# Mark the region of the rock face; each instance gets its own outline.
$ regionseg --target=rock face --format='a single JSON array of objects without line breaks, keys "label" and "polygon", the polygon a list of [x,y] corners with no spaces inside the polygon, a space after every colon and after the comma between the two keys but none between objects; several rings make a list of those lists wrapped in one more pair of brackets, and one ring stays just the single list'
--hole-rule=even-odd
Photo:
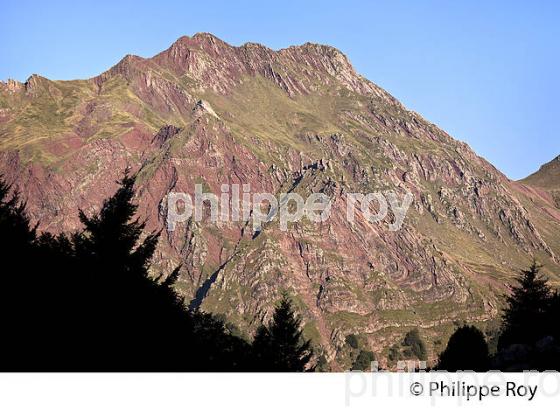
[{"label": "rock face", "polygon": [[[277,223],[266,223],[257,235],[245,222],[187,221],[172,231],[163,230],[153,270],[169,272],[179,264],[183,265],[178,287],[194,307],[222,314],[249,335],[262,320],[268,319],[275,301],[286,290],[291,293],[304,317],[306,333],[336,368],[347,334],[361,334],[371,350],[381,353],[400,340],[409,327],[421,327],[433,357],[455,321],[488,322],[498,316],[502,296],[517,270],[535,256],[545,263],[547,274],[556,281],[560,272],[560,212],[550,193],[525,181],[513,183],[473,151],[415,113],[407,110],[392,96],[355,72],[345,55],[332,47],[310,44],[275,51],[254,43],[233,47],[207,33],[178,39],[169,49],[149,59],[129,55],[108,71],[90,80],[53,81],[34,75],[25,83],[0,83],[0,173],[24,193],[32,217],[40,223],[40,229],[54,231],[79,229],[78,210],[93,211],[115,190],[115,182],[128,167],[137,173],[140,210],[152,229],[165,228],[168,192],[194,193],[195,183],[219,195],[221,184],[251,184],[251,192],[327,193],[332,203],[331,217],[322,223],[296,222],[283,232]],[[412,192],[412,204],[400,231],[388,230],[388,220],[371,224],[359,211],[353,223],[346,219],[347,192]]]}]

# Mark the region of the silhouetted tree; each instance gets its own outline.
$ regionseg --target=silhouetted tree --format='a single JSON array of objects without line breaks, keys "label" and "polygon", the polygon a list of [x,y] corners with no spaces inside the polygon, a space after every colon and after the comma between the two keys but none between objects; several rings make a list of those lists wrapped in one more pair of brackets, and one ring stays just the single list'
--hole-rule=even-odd
[{"label": "silhouetted tree", "polygon": [[440,355],[437,370],[444,370],[452,372],[470,370],[480,372],[489,371],[489,357],[488,346],[482,332],[474,326],[462,326],[455,331],[449,340],[446,348]]},{"label": "silhouetted tree", "polygon": [[6,184],[0,175],[0,245],[4,255],[9,257],[14,256],[12,251],[17,251],[30,250],[36,237],[36,227],[31,227],[30,222],[25,210],[25,204],[20,198],[19,194],[12,189],[11,185]]},{"label": "silhouetted tree", "polygon": [[[25,205],[12,187],[0,179],[0,250],[1,254],[0,267],[0,326],[2,333],[0,340],[0,348],[2,364],[8,369],[19,357],[17,349],[32,349],[34,343],[31,336],[38,335],[31,332],[30,328],[35,330],[35,315],[33,302],[38,295],[34,287],[26,288],[27,282],[31,283],[40,278],[39,272],[34,269],[33,263],[36,259],[34,244],[36,237],[35,228],[31,227],[25,211]],[[33,349],[29,354],[33,356]]]},{"label": "silhouetted tree", "polygon": [[301,319],[295,314],[291,303],[288,297],[284,295],[280,303],[275,310],[273,317],[268,327],[263,325],[257,330],[253,343],[253,347],[255,358],[256,368],[263,371],[273,371],[298,372],[311,370],[309,363],[313,354],[310,345],[310,341],[303,338],[301,327]]},{"label": "silhouetted tree", "polygon": [[221,321],[208,314],[187,311],[184,300],[172,289],[179,272],[178,268],[164,279],[154,279],[147,270],[158,239],[158,233],[144,233],[145,224],[134,217],[137,208],[134,202],[134,178],[126,175],[114,196],[105,201],[100,212],[89,217],[80,213],[85,230],[72,236],[43,234],[38,237],[25,212],[25,205],[5,182],[0,182],[0,245],[2,253],[0,284],[0,326],[3,336],[0,340],[0,370],[28,371],[91,370],[113,371],[226,370],[250,370],[250,344],[232,334]]},{"label": "silhouetted tree", "polygon": [[492,360],[492,368],[507,371],[540,370],[560,370],[560,342],[557,324],[559,311],[559,302],[557,294],[553,294],[546,278],[540,274],[541,267],[535,260],[527,270],[523,270],[517,280],[517,284],[506,298],[507,305],[502,316],[502,324],[497,351]]},{"label": "silhouetted tree", "polygon": [[549,328],[549,334],[555,338],[556,340],[560,342],[560,326],[557,326],[558,321],[560,318],[560,292],[556,291],[552,295],[550,299],[550,303],[549,308],[547,313],[546,322]]},{"label": "silhouetted tree", "polygon": [[145,229],[145,222],[140,222],[135,216],[138,207],[133,201],[135,179],[127,174],[119,183],[120,187],[113,197],[105,201],[100,212],[88,218],[82,210],[78,215],[85,228],[84,232],[76,238],[76,251],[78,256],[97,265],[102,264],[106,265],[113,270],[122,270],[146,276],[146,271],[156,246],[160,234],[154,233],[149,234],[140,242],[140,238]]},{"label": "silhouetted tree", "polygon": [[540,271],[541,267],[535,260],[528,269],[522,271],[521,276],[517,279],[518,285],[512,289],[511,293],[506,299],[507,306],[504,311],[502,329],[498,344],[498,349],[502,349],[508,345],[517,344],[530,344],[534,343],[543,337],[550,333],[551,324],[546,321],[551,301],[551,290],[546,279],[541,276]]}]

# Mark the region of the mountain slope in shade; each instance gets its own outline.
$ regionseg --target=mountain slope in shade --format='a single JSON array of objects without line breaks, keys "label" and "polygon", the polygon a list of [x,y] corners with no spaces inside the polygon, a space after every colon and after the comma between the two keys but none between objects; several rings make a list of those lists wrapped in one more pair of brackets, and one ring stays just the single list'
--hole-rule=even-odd
[{"label": "mountain slope in shade", "polygon": [[[115,190],[115,182],[127,167],[138,173],[138,199],[142,215],[148,218],[150,228],[162,229],[166,218],[166,195],[172,191],[193,193],[197,183],[218,194],[221,184],[251,184],[252,192],[328,193],[334,203],[330,219],[320,224],[296,223],[283,233],[275,223],[266,224],[258,236],[245,223],[188,222],[171,232],[164,231],[157,252],[154,271],[170,272],[176,265],[183,265],[178,286],[194,307],[224,315],[248,335],[269,316],[282,291],[289,290],[305,320],[305,331],[335,368],[348,367],[345,338],[349,334],[361,334],[365,344],[385,358],[389,346],[399,343],[407,329],[420,326],[433,358],[457,321],[477,322],[484,327],[499,315],[503,295],[518,269],[537,256],[555,284],[560,273],[560,219],[550,201],[526,182],[512,182],[472,150],[404,106],[378,86],[357,74],[344,54],[332,47],[310,44],[275,51],[254,43],[235,48],[208,33],[178,39],[170,48],[151,58],[127,56],[107,72],[89,80],[53,81],[34,75],[25,84],[12,81],[0,84],[0,172],[25,194],[32,217],[41,222],[41,229],[53,231],[78,229],[77,209],[94,210]],[[386,222],[371,224],[359,213],[354,224],[346,220],[346,192],[411,192],[415,198],[401,231],[390,232]]]}]

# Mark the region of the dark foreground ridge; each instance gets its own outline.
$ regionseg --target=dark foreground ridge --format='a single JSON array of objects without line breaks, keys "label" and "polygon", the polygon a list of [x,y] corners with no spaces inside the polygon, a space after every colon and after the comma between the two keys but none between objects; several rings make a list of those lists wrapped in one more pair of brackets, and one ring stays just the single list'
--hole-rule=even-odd
[{"label": "dark foreground ridge", "polygon": [[105,201],[100,212],[89,217],[80,211],[83,230],[69,235],[36,234],[36,228],[32,227],[17,194],[10,195],[10,187],[0,181],[0,248],[3,254],[0,290],[0,324],[3,336],[0,342],[0,371],[297,371],[312,370],[310,344],[302,338],[299,321],[287,296],[281,302],[269,327],[261,326],[255,342],[251,343],[234,334],[235,330],[211,315],[195,310],[187,310],[185,302],[173,289],[178,270],[156,280],[147,273],[159,234],[144,232],[145,224],[135,218],[133,178],[127,176],[120,181],[120,187],[113,197]]},{"label": "dark foreground ridge", "polygon": [[[310,341],[303,338],[301,319],[295,315],[289,296],[284,295],[268,326],[261,323],[252,342],[231,325],[197,309],[188,310],[184,299],[178,296],[173,287],[178,276],[178,269],[154,279],[147,271],[160,234],[145,232],[145,223],[135,219],[134,178],[125,175],[116,194],[104,202],[101,211],[91,216],[79,211],[84,230],[68,235],[38,234],[26,215],[25,206],[4,182],[0,181],[0,248],[3,254],[0,293],[0,325],[4,333],[0,343],[0,371],[304,371],[329,369],[323,356],[314,359]],[[457,330],[439,359],[438,370],[539,370],[560,369],[559,330],[555,323],[560,311],[560,297],[552,291],[539,273],[539,266],[535,263],[519,277],[519,284],[508,297],[496,353],[491,357],[484,334],[468,325]],[[426,348],[417,329],[406,334],[403,344],[414,357],[426,361]],[[368,370],[375,357],[371,351],[359,350],[352,366],[352,370]],[[346,343],[357,352],[361,344],[356,336],[348,336]]]}]

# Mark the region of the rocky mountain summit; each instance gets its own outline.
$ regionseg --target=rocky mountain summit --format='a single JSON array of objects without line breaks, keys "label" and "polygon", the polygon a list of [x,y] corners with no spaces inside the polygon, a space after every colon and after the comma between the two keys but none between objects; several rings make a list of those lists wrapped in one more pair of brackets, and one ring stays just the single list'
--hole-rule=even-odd
[{"label": "rocky mountain summit", "polygon": [[[457,322],[467,321],[489,327],[500,311],[503,296],[517,271],[535,257],[545,264],[545,272],[556,284],[560,273],[560,206],[549,182],[558,184],[558,160],[545,168],[548,177],[532,176],[521,182],[511,181],[469,148],[407,108],[381,88],[356,73],[346,56],[335,48],[310,43],[276,51],[252,42],[236,48],[207,33],[178,39],[170,48],[151,58],[128,56],[99,76],[87,80],[53,81],[33,74],[24,84],[12,80],[0,84],[0,173],[24,194],[33,219],[40,222],[40,229],[55,232],[78,228],[78,208],[90,213],[115,191],[115,182],[128,167],[138,174],[138,203],[150,229],[163,230],[153,268],[155,275],[182,265],[178,287],[194,307],[223,315],[246,335],[271,314],[274,303],[285,290],[291,294],[304,318],[305,332],[334,367],[342,362],[346,335],[358,334],[380,358],[411,328],[420,327],[433,357]],[[332,203],[331,217],[322,223],[296,222],[283,232],[275,223],[265,224],[257,236],[245,222],[188,221],[173,231],[165,230],[168,192],[194,192],[194,184],[204,184],[205,190],[220,194],[221,184],[251,184],[251,192],[285,193],[327,193]],[[387,220],[372,224],[359,212],[354,222],[346,220],[347,192],[412,192],[413,201],[401,230],[389,231]]]},{"label": "rocky mountain summit", "polygon": [[551,190],[560,190],[560,155],[554,159],[547,163],[542,166],[538,171],[524,179],[522,182],[526,184]]},{"label": "rocky mountain summit", "polygon": [[557,156],[556,158],[545,164],[537,171],[520,182],[527,186],[528,186],[535,190],[536,194],[547,202],[553,204],[558,208],[560,208],[560,156]]}]

